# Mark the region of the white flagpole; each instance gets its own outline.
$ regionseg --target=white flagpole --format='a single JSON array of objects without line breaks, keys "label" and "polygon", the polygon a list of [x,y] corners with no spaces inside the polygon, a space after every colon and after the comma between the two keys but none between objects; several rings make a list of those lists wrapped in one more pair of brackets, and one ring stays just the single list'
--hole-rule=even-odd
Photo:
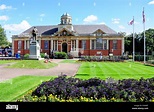
[{"label": "white flagpole", "polygon": [[143,8],[143,24],[144,36],[144,65],[146,62],[146,43],[145,40],[146,42],[145,31],[145,19],[144,10],[144,6]]},{"label": "white flagpole", "polygon": [[135,59],[135,44],[134,31],[134,15],[133,18],[133,63]]}]

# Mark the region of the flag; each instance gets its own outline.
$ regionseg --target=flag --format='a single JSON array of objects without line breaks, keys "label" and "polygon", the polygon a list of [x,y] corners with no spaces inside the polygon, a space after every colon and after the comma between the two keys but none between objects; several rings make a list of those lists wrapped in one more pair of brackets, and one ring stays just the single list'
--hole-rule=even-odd
[{"label": "flag", "polygon": [[143,23],[145,23],[145,19],[144,8],[143,9],[142,15],[143,17]]},{"label": "flag", "polygon": [[134,24],[134,19],[130,21],[129,24],[130,25]]}]

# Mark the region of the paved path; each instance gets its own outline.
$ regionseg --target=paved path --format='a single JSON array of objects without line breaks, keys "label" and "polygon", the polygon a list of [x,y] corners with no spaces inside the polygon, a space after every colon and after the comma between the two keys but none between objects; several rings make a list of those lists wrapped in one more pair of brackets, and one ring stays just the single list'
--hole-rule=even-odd
[{"label": "paved path", "polygon": [[60,62],[63,60],[61,59],[53,59],[52,61],[56,63],[57,63],[59,64],[58,65],[52,68],[48,69],[27,69],[11,68],[5,68],[5,66],[9,66],[9,64],[1,65],[0,66],[0,80],[5,80],[16,77],[16,76],[27,75],[35,75],[50,76],[57,76],[63,74],[65,74],[69,76],[74,76],[76,73],[80,65],[81,64],[73,63],[58,63]]}]

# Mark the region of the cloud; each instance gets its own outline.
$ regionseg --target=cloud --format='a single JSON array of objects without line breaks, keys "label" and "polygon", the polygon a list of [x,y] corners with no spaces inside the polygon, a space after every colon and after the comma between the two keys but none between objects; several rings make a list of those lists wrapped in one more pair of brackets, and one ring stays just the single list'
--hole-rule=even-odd
[{"label": "cloud", "polygon": [[96,6],[96,3],[94,1],[93,5]]},{"label": "cloud", "polygon": [[78,21],[78,18],[74,19],[77,21]]},{"label": "cloud", "polygon": [[25,20],[24,19],[21,23],[17,24],[7,24],[3,26],[5,30],[14,31],[21,32],[25,30],[26,30],[32,26]]},{"label": "cloud", "polygon": [[22,6],[25,6],[25,3],[23,1]]},{"label": "cloud", "polygon": [[2,15],[4,16],[0,16],[0,20],[2,21],[6,21],[10,18],[8,16]]},{"label": "cloud", "polygon": [[44,14],[40,14],[40,17],[44,17],[46,15]]},{"label": "cloud", "polygon": [[105,24],[105,22],[100,22],[102,23],[98,23],[101,24]]},{"label": "cloud", "polygon": [[131,6],[132,5],[130,1],[129,6]]},{"label": "cloud", "polygon": [[87,16],[83,21],[87,23],[90,23],[98,20],[97,16],[93,15],[89,15],[91,16]]},{"label": "cloud", "polygon": [[112,23],[115,24],[119,24],[120,22],[119,23],[120,19],[116,18],[114,19],[112,19]]},{"label": "cloud", "polygon": [[0,10],[12,9],[12,6],[6,6],[5,4],[1,4],[3,5],[0,5]]},{"label": "cloud", "polygon": [[152,1],[147,4],[151,5],[154,5],[154,0],[152,0]]},{"label": "cloud", "polygon": [[61,5],[59,1],[58,6],[60,6]]},{"label": "cloud", "polygon": [[125,29],[126,28],[122,25],[117,26],[121,29]]}]

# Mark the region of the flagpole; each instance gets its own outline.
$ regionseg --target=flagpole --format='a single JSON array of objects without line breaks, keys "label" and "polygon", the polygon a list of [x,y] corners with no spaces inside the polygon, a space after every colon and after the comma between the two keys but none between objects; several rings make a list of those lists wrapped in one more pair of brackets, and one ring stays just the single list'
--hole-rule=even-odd
[{"label": "flagpole", "polygon": [[145,37],[146,39],[145,34],[145,23],[144,10],[144,6],[143,8],[143,25],[144,35],[144,65],[146,62],[146,42],[145,41],[146,41]]},{"label": "flagpole", "polygon": [[[133,63],[135,59],[135,44],[134,31],[134,21],[133,24]],[[133,22],[134,20],[134,15],[133,17]]]}]

